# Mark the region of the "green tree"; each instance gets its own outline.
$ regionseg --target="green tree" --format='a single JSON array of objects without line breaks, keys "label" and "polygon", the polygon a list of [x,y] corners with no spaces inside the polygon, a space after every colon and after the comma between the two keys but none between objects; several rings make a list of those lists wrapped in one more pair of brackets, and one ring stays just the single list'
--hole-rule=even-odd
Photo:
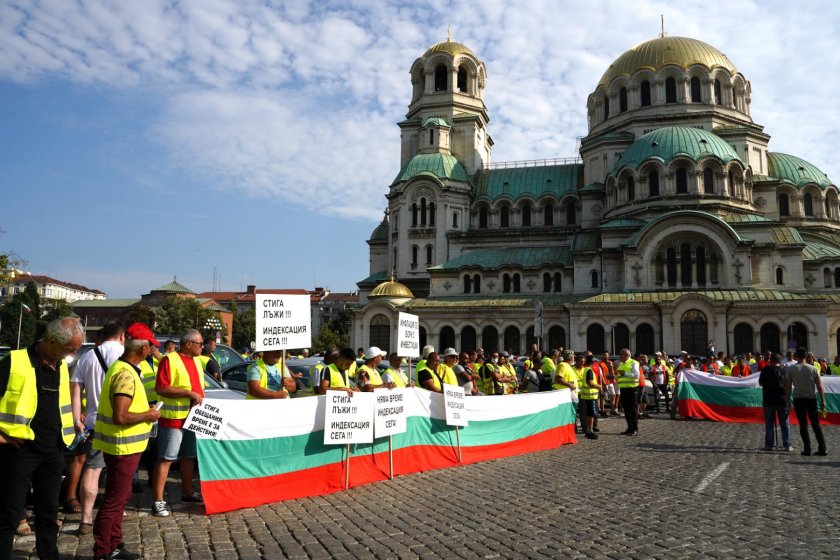
[{"label": "green tree", "polygon": [[251,342],[255,340],[256,333],[255,316],[255,307],[249,307],[243,310],[239,309],[235,302],[231,304],[231,309],[233,316],[232,325],[232,346],[238,350],[246,346],[250,347]]},{"label": "green tree", "polygon": [[341,333],[331,327],[332,323],[322,323],[318,336],[313,339],[313,353],[319,353],[330,348],[343,348],[349,345],[349,338],[346,333]]},{"label": "green tree", "polygon": [[[37,287],[34,282],[29,282],[23,292],[5,301],[0,308],[0,344],[6,345],[15,348],[18,340],[18,328],[20,324],[20,348],[33,344],[39,335],[38,326],[41,313],[40,297],[37,291]],[[47,323],[41,323],[43,327]]]},{"label": "green tree", "polygon": [[137,322],[143,323],[151,327],[155,324],[155,314],[152,308],[145,304],[139,302],[134,304],[129,308],[128,317],[128,325]]},{"label": "green tree", "polygon": [[166,299],[162,305],[154,310],[155,324],[155,332],[176,336],[181,334],[188,329],[194,328],[200,331],[204,337],[215,337],[216,331],[222,331],[222,336],[226,336],[226,329],[218,314],[214,310],[202,307],[198,300],[193,298],[171,296]]}]

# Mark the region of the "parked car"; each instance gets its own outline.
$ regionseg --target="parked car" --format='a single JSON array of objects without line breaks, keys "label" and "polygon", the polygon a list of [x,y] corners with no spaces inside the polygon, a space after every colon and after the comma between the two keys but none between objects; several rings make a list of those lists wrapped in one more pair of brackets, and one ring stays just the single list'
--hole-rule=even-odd
[{"label": "parked car", "polygon": [[217,381],[208,374],[204,373],[205,382],[205,386],[204,390],[206,398],[236,400],[245,398],[244,393],[230,389],[226,383],[221,383]]},{"label": "parked car", "polygon": [[[247,394],[247,370],[254,363],[250,361],[243,361],[243,362],[230,365],[222,368],[221,375],[223,382],[227,383],[230,389]],[[296,359],[295,358],[287,360],[287,365],[290,371],[294,374],[303,374],[298,380],[298,393],[294,396],[302,396],[312,394],[309,389],[310,383],[309,371],[311,367],[322,361],[320,358],[304,358]]]}]

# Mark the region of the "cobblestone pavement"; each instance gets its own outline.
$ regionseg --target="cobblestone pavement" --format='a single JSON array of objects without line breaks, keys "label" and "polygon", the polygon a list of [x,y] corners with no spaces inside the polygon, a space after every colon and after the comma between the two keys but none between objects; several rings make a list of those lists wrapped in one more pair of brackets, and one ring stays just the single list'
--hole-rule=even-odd
[{"label": "cobblestone pavement", "polygon": [[[149,515],[150,491],[133,497],[124,525],[127,548],[154,559],[363,558],[767,558],[837,558],[840,547],[840,504],[837,499],[840,482],[840,428],[826,428],[829,457],[801,457],[797,427],[794,431],[794,453],[762,451],[764,426],[671,420],[662,417],[641,421],[641,435],[634,437],[616,435],[626,427],[622,418],[601,420],[601,437],[552,450],[466,466],[410,475],[328,496],[286,502],[208,517],[199,506],[180,504],[177,480],[169,480],[168,495],[175,508],[172,516],[160,519]],[[78,537],[78,514],[65,516],[59,546],[64,558],[90,558],[93,537]],[[16,558],[34,557],[34,537],[23,537],[15,545]]]}]

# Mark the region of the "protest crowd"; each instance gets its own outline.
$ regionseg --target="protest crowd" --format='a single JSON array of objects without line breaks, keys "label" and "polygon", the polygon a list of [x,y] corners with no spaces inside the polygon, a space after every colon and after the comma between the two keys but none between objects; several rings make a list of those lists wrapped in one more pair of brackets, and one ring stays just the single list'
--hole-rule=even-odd
[{"label": "protest crowd", "polygon": [[[80,533],[94,535],[94,558],[140,558],[126,549],[121,532],[122,514],[133,492],[143,491],[137,472],[141,463],[147,469],[153,496],[152,515],[163,517],[171,514],[163,492],[170,467],[178,460],[182,502],[202,503],[202,497],[193,482],[196,458],[195,434],[183,428],[189,410],[204,400],[204,374],[218,376],[218,366],[212,356],[213,344],[192,328],[181,335],[179,345],[169,340],[162,346],[143,323],[106,325],[101,342],[79,360],[71,377],[64,358],[79,349],[85,333],[78,319],[68,317],[51,322],[44,336],[29,348],[13,351],[0,362],[0,560],[11,557],[14,535],[31,532],[25,516],[28,493],[33,490],[37,555],[42,559],[57,558],[58,511],[61,500],[68,513],[81,513]],[[637,436],[640,420],[664,412],[676,417],[675,389],[680,370],[688,369],[714,376],[743,377],[759,372],[764,398],[766,451],[779,447],[774,428],[782,427],[782,449],[792,451],[787,411],[793,407],[799,420],[804,455],[810,455],[809,422],[819,445],[815,455],[827,455],[818,417],[826,408],[821,376],[840,376],[840,355],[830,363],[802,349],[783,356],[769,352],[731,356],[713,350],[712,344],[707,354],[694,357],[685,352],[673,357],[660,350],[651,356],[622,349],[617,356],[559,348],[542,352],[535,344],[525,356],[510,351],[423,348],[415,365],[377,347],[329,349],[309,372],[308,388],[288,367],[284,350],[251,353],[246,399],[294,398],[334,390],[353,392],[413,387],[441,393],[445,385],[464,387],[465,394],[475,397],[547,391],[570,391],[578,413],[576,428],[588,439],[599,439],[598,419],[622,415],[627,425],[622,435]],[[105,490],[96,516],[94,510],[103,469],[105,473]]]}]

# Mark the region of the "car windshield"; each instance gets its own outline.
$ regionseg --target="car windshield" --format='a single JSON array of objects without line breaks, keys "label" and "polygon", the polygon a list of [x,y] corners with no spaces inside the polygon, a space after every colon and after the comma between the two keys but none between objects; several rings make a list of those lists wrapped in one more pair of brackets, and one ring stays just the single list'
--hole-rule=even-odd
[{"label": "car windshield", "polygon": [[213,356],[216,360],[221,368],[223,368],[237,364],[245,361],[239,353],[229,346],[222,344],[217,344],[215,351],[213,352]]}]

